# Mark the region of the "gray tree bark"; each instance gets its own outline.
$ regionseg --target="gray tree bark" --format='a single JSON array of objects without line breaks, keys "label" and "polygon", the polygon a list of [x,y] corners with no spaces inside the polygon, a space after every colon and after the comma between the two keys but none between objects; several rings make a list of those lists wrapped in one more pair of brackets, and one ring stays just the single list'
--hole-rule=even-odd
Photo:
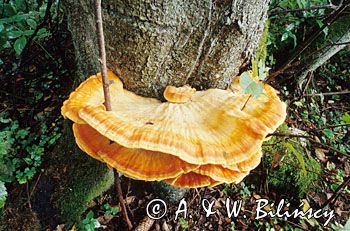
[{"label": "gray tree bark", "polygon": [[[259,42],[267,14],[269,0],[222,0],[218,1],[206,0],[202,1],[196,0],[191,1],[181,0],[143,0],[139,1],[115,0],[104,0],[103,5],[104,29],[106,40],[107,58],[109,68],[116,72],[123,81],[126,88],[140,95],[161,98],[164,88],[168,85],[180,86],[186,84],[190,84],[198,89],[217,88],[226,88],[230,82],[232,77],[237,74],[243,58],[248,58],[252,56]],[[74,41],[78,75],[77,82],[98,71],[98,57],[93,0],[63,0],[68,18],[69,27]]]}]

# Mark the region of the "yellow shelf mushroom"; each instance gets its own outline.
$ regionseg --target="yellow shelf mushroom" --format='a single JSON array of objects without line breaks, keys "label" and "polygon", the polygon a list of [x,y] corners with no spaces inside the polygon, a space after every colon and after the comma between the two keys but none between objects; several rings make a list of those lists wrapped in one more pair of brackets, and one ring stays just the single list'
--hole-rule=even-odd
[{"label": "yellow shelf mushroom", "polygon": [[99,74],[92,76],[82,83],[70,96],[62,108],[62,115],[74,121],[73,129],[77,144],[82,150],[98,160],[105,162],[131,178],[151,181],[156,180],[165,180],[170,184],[181,187],[192,187],[213,186],[224,182],[229,183],[238,183],[253,169],[260,163],[261,155],[261,145],[267,134],[271,133],[284,121],[286,114],[286,106],[278,97],[276,91],[271,87],[265,84],[262,96],[256,99],[251,99],[242,111],[241,109],[247,99],[247,95],[218,89],[211,89],[204,91],[198,91],[188,86],[177,88],[169,85],[164,92],[164,96],[167,102],[162,102],[156,99],[143,97],[137,95],[124,89],[121,81],[112,72],[108,72],[108,78],[114,82],[110,87],[112,111],[105,111],[101,75]]}]

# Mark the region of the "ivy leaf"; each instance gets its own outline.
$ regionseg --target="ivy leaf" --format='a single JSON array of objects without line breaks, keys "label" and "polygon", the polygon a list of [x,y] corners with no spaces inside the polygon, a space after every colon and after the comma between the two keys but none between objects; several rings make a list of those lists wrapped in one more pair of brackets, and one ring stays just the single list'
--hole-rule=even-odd
[{"label": "ivy leaf", "polygon": [[25,46],[27,42],[27,41],[25,37],[21,37],[17,39],[14,44],[14,48],[15,50],[17,55],[20,55],[22,53],[23,49]]},{"label": "ivy leaf", "polygon": [[24,139],[29,133],[28,128],[26,129],[21,129],[17,131],[16,136],[17,140],[19,138]]},{"label": "ivy leaf", "polygon": [[297,40],[296,35],[289,31],[287,31],[282,35],[281,40],[282,42],[288,39],[288,38],[292,38],[294,43],[294,47],[296,47],[297,43]]},{"label": "ivy leaf", "polygon": [[30,18],[26,20],[27,24],[33,29],[34,29],[38,26],[37,25],[36,21]]},{"label": "ivy leaf", "polygon": [[293,24],[289,24],[286,28],[286,31],[292,31],[290,30],[294,29],[295,25],[292,23]]},{"label": "ivy leaf", "polygon": [[257,83],[251,78],[247,72],[245,72],[241,74],[240,79],[240,85],[244,94],[251,94],[253,98],[258,98],[261,94],[263,90],[263,84],[259,83]]},{"label": "ivy leaf", "polygon": [[23,32],[21,31],[10,31],[8,32],[7,33],[7,37],[8,39],[12,39],[17,38],[23,35]]},{"label": "ivy leaf", "polygon": [[289,36],[288,32],[286,32],[282,35],[281,40],[282,41],[283,41],[287,40]]}]

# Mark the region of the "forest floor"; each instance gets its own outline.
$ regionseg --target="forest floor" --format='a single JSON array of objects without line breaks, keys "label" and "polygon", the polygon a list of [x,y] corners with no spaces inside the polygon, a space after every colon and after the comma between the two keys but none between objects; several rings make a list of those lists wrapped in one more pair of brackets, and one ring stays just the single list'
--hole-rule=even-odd
[{"label": "forest floor", "polygon": [[[350,94],[316,95],[327,92],[342,92],[350,90],[350,51],[348,49],[335,56],[309,77],[308,86],[302,93],[297,93],[292,81],[284,76],[278,78],[272,83],[280,91],[280,96],[288,105],[288,114],[285,124],[278,130],[278,134],[264,144],[264,156],[261,164],[240,184],[222,185],[212,188],[191,189],[184,195],[188,210],[186,219],[183,212],[174,220],[180,203],[167,203],[168,209],[165,216],[155,222],[150,230],[250,230],[254,229],[295,230],[339,230],[339,226],[345,224],[350,215],[350,163],[349,159],[350,141]],[[72,153],[61,153],[57,147],[66,143],[60,136],[67,127],[60,113],[61,104],[68,96],[73,84],[71,78],[75,70],[73,46],[64,21],[59,28],[53,29],[53,35],[45,44],[32,46],[21,58],[20,69],[12,67],[19,62],[14,55],[0,57],[4,63],[0,70],[0,95],[1,129],[25,130],[41,135],[30,138],[33,143],[48,139],[44,143],[39,165],[35,165],[26,158],[27,154],[17,149],[16,158],[23,158],[24,162],[13,175],[17,180],[7,186],[8,197],[2,216],[0,229],[13,230],[71,230],[71,223],[65,223],[60,214],[57,201],[60,193],[64,191],[70,174],[74,174],[75,161],[91,162],[90,157],[68,157],[64,155],[77,155],[72,148]],[[126,230],[114,186],[100,196],[90,201],[79,221],[75,222],[74,227],[99,224],[101,230]],[[323,225],[329,217],[314,219],[266,217],[256,221],[257,200],[263,198],[268,199],[269,203],[277,204],[284,198],[291,204],[289,210],[313,208],[314,210],[323,209],[334,212],[335,216],[325,228]],[[137,181],[122,177],[122,185],[130,217],[135,227],[147,219],[146,207],[149,202],[157,197],[149,183]],[[243,209],[237,217],[229,217],[226,205],[227,198],[233,201],[241,201]],[[203,198],[214,202],[213,209],[215,213],[207,217],[202,205]],[[276,206],[269,205],[265,208],[276,212]],[[88,181],[84,186],[89,189],[92,183]],[[14,144],[18,146],[25,145],[22,141]],[[24,132],[22,136],[29,139],[28,133]],[[289,150],[285,144],[290,144],[294,147]],[[31,173],[32,168],[26,166],[34,166],[35,172]],[[10,118],[10,122],[2,122]],[[305,204],[300,207],[301,201]],[[14,121],[18,123],[16,128]],[[300,158],[304,160],[302,165]]]}]

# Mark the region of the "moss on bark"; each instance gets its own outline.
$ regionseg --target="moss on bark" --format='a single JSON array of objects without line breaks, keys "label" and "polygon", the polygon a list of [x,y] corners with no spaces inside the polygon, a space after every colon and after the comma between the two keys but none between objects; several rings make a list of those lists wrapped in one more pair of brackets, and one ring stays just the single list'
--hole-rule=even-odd
[{"label": "moss on bark", "polygon": [[93,159],[78,148],[74,142],[74,138],[71,131],[70,123],[66,123],[65,130],[66,137],[64,137],[52,156],[52,162],[57,162],[57,165],[53,164],[50,171],[59,171],[58,176],[60,179],[55,196],[56,205],[59,215],[59,221],[68,225],[72,225],[78,221],[79,221],[81,215],[87,208],[89,202],[109,189],[114,184],[114,177],[113,170],[109,169],[105,164]]}]

